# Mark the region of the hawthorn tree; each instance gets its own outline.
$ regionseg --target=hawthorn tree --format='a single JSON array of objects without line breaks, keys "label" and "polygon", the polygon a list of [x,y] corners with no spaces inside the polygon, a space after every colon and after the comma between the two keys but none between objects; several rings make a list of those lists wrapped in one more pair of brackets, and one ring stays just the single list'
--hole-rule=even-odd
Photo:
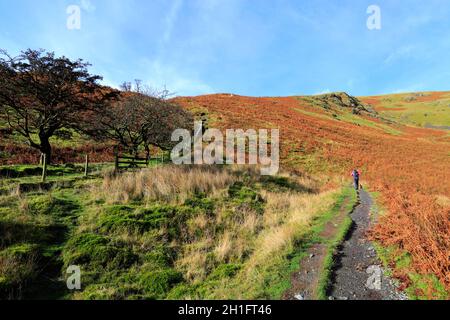
[{"label": "hawthorn tree", "polygon": [[56,57],[54,53],[41,50],[28,50],[13,58],[4,50],[0,50],[0,116],[5,119],[11,129],[26,138],[29,145],[45,154],[48,162],[51,163],[52,148],[50,142],[50,138],[62,130],[74,129],[80,131],[90,114],[104,108],[107,103],[115,99],[120,95],[118,91],[103,87],[97,83],[102,77],[90,74],[87,69],[90,65],[81,59],[73,61],[65,57]]},{"label": "hawthorn tree", "polygon": [[[86,131],[91,136],[97,139],[106,140],[112,140],[123,146],[136,157],[142,147],[145,151],[148,158],[150,154],[150,146],[155,146],[165,150],[169,150],[176,144],[170,140],[172,133],[175,129],[181,128],[186,129],[193,128],[193,116],[178,105],[166,99],[167,95],[167,90],[160,92],[138,90],[141,92],[131,91],[129,89],[122,93],[121,99],[113,104],[109,107],[98,112],[92,117]],[[130,88],[130,84],[122,87]]]}]

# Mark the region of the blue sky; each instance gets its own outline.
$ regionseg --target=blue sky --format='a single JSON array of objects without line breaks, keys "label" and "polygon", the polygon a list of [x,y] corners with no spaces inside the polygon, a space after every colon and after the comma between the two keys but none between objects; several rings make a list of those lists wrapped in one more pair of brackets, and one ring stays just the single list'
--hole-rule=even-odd
[{"label": "blue sky", "polygon": [[[73,58],[82,58],[94,64],[90,71],[104,76],[104,84],[116,86],[127,80],[140,79],[154,87],[166,87],[179,95],[193,95],[224,92],[256,96],[280,96],[338,91],[346,91],[354,95],[366,95],[413,91],[450,90],[450,0],[238,0],[0,0],[0,46],[14,55],[27,48],[43,48]],[[69,5],[78,5],[81,9],[81,30],[69,30],[66,26],[68,15],[65,11]],[[381,8],[381,30],[369,30],[366,25],[368,7],[374,4]]]}]

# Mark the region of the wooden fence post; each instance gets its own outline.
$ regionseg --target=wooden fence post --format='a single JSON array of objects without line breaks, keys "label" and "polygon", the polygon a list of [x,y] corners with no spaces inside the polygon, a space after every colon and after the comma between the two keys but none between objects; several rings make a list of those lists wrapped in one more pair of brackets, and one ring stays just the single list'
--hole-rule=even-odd
[{"label": "wooden fence post", "polygon": [[118,172],[119,168],[119,164],[118,149],[116,146],[114,149],[115,165],[115,171]]},{"label": "wooden fence post", "polygon": [[90,155],[86,154],[85,159],[85,172],[84,176],[87,177],[89,172],[89,156]]},{"label": "wooden fence post", "polygon": [[43,183],[45,182],[47,174],[47,159],[46,154],[43,154],[43,166],[42,175],[42,179],[41,179]]}]

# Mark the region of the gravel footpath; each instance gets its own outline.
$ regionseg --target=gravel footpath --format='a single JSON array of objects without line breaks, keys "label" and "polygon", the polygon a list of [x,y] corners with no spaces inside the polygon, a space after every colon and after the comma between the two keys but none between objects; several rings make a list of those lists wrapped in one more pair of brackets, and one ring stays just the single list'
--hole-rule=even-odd
[{"label": "gravel footpath", "polygon": [[335,258],[335,264],[332,276],[332,285],[329,294],[329,300],[406,300],[407,298],[405,294],[398,291],[393,280],[386,276],[372,244],[366,239],[365,235],[370,225],[370,210],[373,202],[369,194],[365,191],[361,190],[359,195],[360,203],[355,209],[351,215],[354,224],[340,250]]}]

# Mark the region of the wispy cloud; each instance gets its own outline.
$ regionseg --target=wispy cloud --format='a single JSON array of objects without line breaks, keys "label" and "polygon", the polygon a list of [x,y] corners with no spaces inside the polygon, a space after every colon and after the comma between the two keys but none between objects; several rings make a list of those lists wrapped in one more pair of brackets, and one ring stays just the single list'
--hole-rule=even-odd
[{"label": "wispy cloud", "polygon": [[171,39],[173,29],[177,21],[178,15],[183,5],[183,0],[174,0],[165,19],[166,25],[163,37],[163,41],[164,43],[168,43]]},{"label": "wispy cloud", "polygon": [[81,8],[86,11],[90,13],[95,11],[96,9],[95,5],[93,4],[91,0],[81,0]]},{"label": "wispy cloud", "polygon": [[384,63],[385,65],[389,65],[399,60],[410,58],[413,53],[415,47],[411,45],[406,45],[408,46],[403,46],[398,48],[391,53],[385,58]]},{"label": "wispy cloud", "polygon": [[326,89],[322,90],[314,94],[315,95],[321,95],[331,93],[331,90],[329,89]]},{"label": "wispy cloud", "polygon": [[213,88],[199,79],[191,75],[186,75],[175,67],[157,60],[145,60],[141,62],[145,72],[144,82],[154,88],[160,88],[164,86],[171,92],[176,95],[192,95],[212,93],[215,92]]},{"label": "wispy cloud", "polygon": [[406,93],[422,91],[426,91],[427,86],[422,83],[416,83],[418,84],[414,84],[400,88],[399,88],[389,91],[396,94],[401,93]]},{"label": "wispy cloud", "polygon": [[[439,90],[449,89],[447,80],[450,63],[447,58],[450,47],[449,33],[450,7],[444,0],[428,0],[426,7],[421,0],[409,0],[408,5],[387,0],[377,1],[383,11],[383,29],[374,33],[366,28],[366,4],[353,0],[341,0],[338,5],[334,0],[311,1],[283,0],[264,1],[248,0],[73,0],[50,1],[21,0],[17,1],[0,1],[0,46],[14,55],[27,48],[43,48],[71,58],[82,58],[94,64],[90,71],[104,76],[106,84],[116,84],[138,78],[156,87],[166,86],[181,95],[192,95],[210,93],[214,91],[263,96],[288,95],[292,93],[312,94],[346,90],[355,95],[366,95],[389,92],[396,88]],[[66,27],[66,6],[77,3],[82,9],[82,29],[69,31]]]}]

